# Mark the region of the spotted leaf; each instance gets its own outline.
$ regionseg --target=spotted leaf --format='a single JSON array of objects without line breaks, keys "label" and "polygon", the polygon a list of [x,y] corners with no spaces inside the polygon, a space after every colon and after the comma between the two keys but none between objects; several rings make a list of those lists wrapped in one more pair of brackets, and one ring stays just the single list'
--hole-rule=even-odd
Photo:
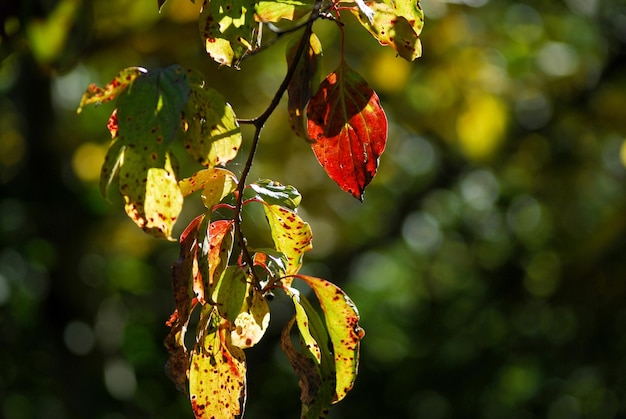
[{"label": "spotted leaf", "polygon": [[256,19],[262,22],[277,22],[282,19],[291,20],[296,20],[304,16],[312,10],[313,8],[314,1],[308,0],[274,0],[272,1],[262,0],[255,3]]},{"label": "spotted leaf", "polygon": [[231,333],[231,341],[233,345],[243,349],[249,348],[257,344],[263,336],[269,325],[270,317],[269,305],[259,290],[251,289],[240,312],[236,317],[233,323]]},{"label": "spotted leaf", "polygon": [[358,323],[359,315],[355,305],[345,292],[335,285],[325,280],[305,275],[296,275],[296,277],[306,282],[314,291],[318,299],[324,315],[326,327],[333,347],[336,375],[336,385],[334,403],[341,401],[352,388],[357,374],[359,357],[360,342],[365,333]]},{"label": "spotted leaf", "polygon": [[[242,414],[246,391],[246,373],[245,356],[242,350],[232,345],[229,341],[229,325],[227,320],[219,318],[210,305],[204,305],[200,323],[206,323],[207,327],[200,335],[198,341],[191,354],[191,360],[189,374],[189,394],[194,414],[196,419],[231,419]],[[206,316],[211,318],[206,320]]]},{"label": "spotted leaf", "polygon": [[387,119],[376,94],[361,77],[344,62],[323,81],[318,91],[310,101],[307,109],[308,125],[308,133],[313,151],[326,173],[345,191],[362,200],[364,190],[376,174],[379,158],[385,148],[387,137]]},{"label": "spotted leaf", "polygon": [[237,183],[237,179],[233,173],[226,169],[213,167],[215,168],[201,170],[197,172],[190,177],[180,181],[179,185],[182,193],[185,197],[194,192],[202,189],[202,201],[207,209],[211,209],[225,197],[236,189]]},{"label": "spotted leaf", "polygon": [[145,69],[138,67],[131,67],[123,70],[118,73],[111,82],[110,82],[103,88],[99,87],[93,83],[89,85],[82,97],[76,113],[81,113],[84,106],[91,104],[95,104],[97,105],[114,99],[123,91],[140,75],[146,73]]},{"label": "spotted leaf", "polygon": [[185,147],[194,160],[209,168],[218,165],[224,165],[236,156],[240,148],[242,140],[240,128],[233,110],[220,93],[206,85],[199,74],[195,72],[189,72],[190,78],[190,94],[189,99],[183,111],[184,126],[187,134],[184,140]]},{"label": "spotted leaf", "polygon": [[231,0],[213,1],[205,0],[200,17],[200,29],[201,35],[205,41],[205,47],[207,52],[217,63],[237,68],[242,58],[257,46],[256,30],[258,25],[254,20],[255,8],[255,0]]},{"label": "spotted leaf", "polygon": [[417,0],[383,0],[383,2],[368,2],[367,4],[374,13],[370,15],[366,14],[362,8],[351,9],[359,21],[382,45],[389,45],[397,51],[399,56],[411,62],[421,56],[422,48],[419,36],[422,30],[424,22],[424,15]]}]

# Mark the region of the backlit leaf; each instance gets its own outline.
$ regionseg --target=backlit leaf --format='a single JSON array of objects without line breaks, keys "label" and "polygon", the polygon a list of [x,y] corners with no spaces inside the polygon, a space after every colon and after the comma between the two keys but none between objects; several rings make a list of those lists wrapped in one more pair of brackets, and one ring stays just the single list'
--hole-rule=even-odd
[{"label": "backlit leaf", "polygon": [[180,188],[184,198],[195,191],[202,190],[202,199],[206,208],[211,209],[225,197],[236,189],[237,183],[237,179],[233,173],[226,169],[214,167],[210,169],[201,170],[197,172],[190,177],[182,180],[179,183]]},{"label": "backlit leaf", "polygon": [[231,332],[231,341],[233,345],[243,349],[249,348],[258,343],[263,336],[269,325],[270,317],[269,305],[259,290],[251,289],[251,293],[246,300],[241,312],[237,316],[234,321],[233,328]]},{"label": "backlit leaf", "polygon": [[104,162],[101,169],[100,182],[100,191],[104,197],[108,197],[108,191],[114,179],[118,174],[123,155],[124,145],[122,142],[114,138],[108,149]]},{"label": "backlit leaf", "polygon": [[247,297],[250,292],[251,285],[244,270],[238,266],[229,266],[224,271],[215,286],[212,298],[215,303],[220,316],[233,323],[241,311]]},{"label": "backlit leaf", "polygon": [[308,125],[308,133],[314,153],[327,174],[345,191],[362,200],[364,190],[376,174],[379,157],[384,150],[387,138],[387,119],[376,94],[361,77],[344,62],[322,82],[318,91],[310,101],[307,109]]},{"label": "backlit leaf", "polygon": [[205,280],[205,289],[212,289],[226,268],[232,251],[234,239],[233,220],[218,220],[210,223],[208,230],[208,237],[204,238],[200,245],[199,255],[199,263],[200,269]]},{"label": "backlit leaf", "polygon": [[246,385],[246,373],[245,356],[242,350],[230,344],[227,332],[229,328],[228,321],[223,319],[219,320],[214,311],[209,311],[211,306],[205,305],[202,316],[212,316],[211,320],[205,320],[208,324],[206,332],[202,333],[198,342],[192,351],[189,375],[189,394],[194,414],[196,419],[231,419],[243,413],[243,405],[245,401]]},{"label": "backlit leaf", "polygon": [[298,207],[301,201],[301,196],[294,186],[287,185],[283,185],[277,182],[265,179],[266,180],[260,180],[249,185],[260,197],[265,202],[272,205],[279,205],[294,210]]},{"label": "backlit leaf", "polygon": [[125,208],[128,215],[138,226],[151,235],[170,238],[173,226],[182,208],[183,197],[178,186],[175,162],[169,152],[170,145],[180,124],[180,114],[189,94],[189,85],[185,71],[180,66],[172,66],[165,69],[154,71],[138,76],[131,85],[120,94],[117,103],[117,134],[111,146],[112,151],[103,167],[101,187],[105,193],[115,172],[119,172],[119,188],[125,200]]},{"label": "backlit leaf", "polygon": [[253,50],[257,44],[256,34],[257,24],[254,19],[255,9],[255,0],[205,0],[200,17],[200,31],[205,43],[206,50],[213,60],[220,64],[237,67],[244,55]]},{"label": "backlit leaf", "polygon": [[262,22],[277,22],[282,19],[291,20],[296,20],[304,16],[312,10],[314,2],[310,0],[278,0],[270,1],[262,0],[256,3],[256,19]]},{"label": "backlit leaf", "polygon": [[198,74],[190,73],[192,80],[190,84],[191,91],[189,99],[183,111],[183,117],[186,124],[186,135],[184,141],[186,149],[194,159],[203,165],[210,168],[217,165],[224,165],[236,156],[241,145],[242,138],[239,126],[234,111],[221,94],[214,89],[205,86],[204,82]]},{"label": "backlit leaf", "polygon": [[303,254],[313,248],[311,243],[312,237],[311,230],[308,224],[301,219],[296,213],[291,210],[278,205],[272,205],[264,203],[265,214],[269,224],[272,237],[276,250],[285,254],[288,260],[286,272],[286,275],[291,275],[298,272],[302,264]]},{"label": "backlit leaf", "polygon": [[360,8],[351,10],[366,29],[383,45],[389,45],[397,51],[399,56],[411,62],[421,55],[423,49],[419,38],[424,22],[424,15],[417,0],[383,0],[383,2],[368,2],[367,4],[373,11],[371,18]]},{"label": "backlit leaf", "polygon": [[314,291],[320,303],[321,308],[324,314],[325,322],[333,348],[336,373],[336,393],[333,402],[337,402],[344,398],[353,386],[358,367],[360,340],[364,337],[365,331],[358,325],[359,314],[352,300],[337,286],[325,280],[304,275],[295,276],[306,282]]},{"label": "backlit leaf", "polygon": [[[321,77],[320,72],[322,51],[320,42],[316,35],[312,33],[307,46],[301,58],[298,62],[297,66],[288,86],[288,109],[290,125],[293,131],[299,136],[303,138],[308,138],[307,134],[305,112],[307,104],[319,86]],[[299,44],[299,37],[291,43],[287,52],[287,61],[289,65],[294,60]]]},{"label": "backlit leaf", "polygon": [[100,104],[111,100],[115,98],[123,91],[140,75],[146,73],[145,69],[138,67],[131,67],[123,70],[118,73],[111,82],[110,82],[103,88],[99,87],[93,83],[89,85],[82,97],[76,113],[81,113],[84,106],[91,104]]}]

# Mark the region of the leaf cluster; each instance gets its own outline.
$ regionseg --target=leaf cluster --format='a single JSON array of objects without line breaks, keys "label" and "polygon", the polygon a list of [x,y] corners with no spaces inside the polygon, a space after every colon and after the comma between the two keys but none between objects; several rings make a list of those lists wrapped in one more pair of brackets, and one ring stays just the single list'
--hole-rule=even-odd
[{"label": "leaf cluster", "polygon": [[[288,45],[286,56],[289,66],[283,82],[265,112],[255,119],[238,119],[225,98],[216,90],[208,86],[198,72],[177,65],[149,71],[139,67],[123,69],[104,88],[91,84],[81,99],[78,112],[86,105],[116,100],[116,107],[107,124],[112,138],[101,173],[101,191],[106,196],[114,182],[124,199],[126,214],[147,234],[175,241],[171,234],[187,197],[199,191],[206,211],[193,219],[180,236],[180,256],[171,268],[175,310],[167,323],[171,329],[164,343],[170,355],[166,372],[181,391],[188,393],[196,418],[243,416],[246,396],[246,367],[244,350],[258,344],[267,329],[271,318],[267,297],[277,290],[284,292],[294,303],[294,315],[282,331],[281,346],[300,381],[303,418],[324,417],[330,405],[343,399],[352,387],[357,373],[360,341],[364,334],[355,305],[341,289],[326,280],[300,274],[304,254],[312,248],[311,228],[297,213],[302,198],[296,188],[270,180],[247,181],[262,128],[284,94],[288,93],[288,115],[294,133],[306,140],[327,174],[344,190],[362,201],[364,190],[376,174],[378,160],[387,142],[387,119],[377,96],[364,79],[341,58],[337,69],[320,81],[322,46],[312,29],[318,18],[334,21],[344,37],[339,12],[348,9],[381,44],[392,46],[401,57],[411,61],[421,54],[419,37],[424,17],[416,1],[344,4],[305,0],[254,1],[250,0],[205,0],[198,20],[208,56],[222,65],[238,68],[246,56],[263,50],[284,34],[301,31],[301,37]],[[261,206],[273,244],[271,248],[255,248],[249,245],[242,227],[245,206]],[[256,127],[246,164],[239,177],[226,167],[238,154],[243,140],[240,125],[250,124]],[[189,155],[203,167],[188,178],[179,179],[178,162],[171,148],[175,141],[182,142]],[[292,285],[296,277],[310,287],[318,301],[321,313]],[[197,310],[199,318],[192,347],[185,340],[192,316]],[[270,31],[270,41],[264,40],[263,31]]]}]

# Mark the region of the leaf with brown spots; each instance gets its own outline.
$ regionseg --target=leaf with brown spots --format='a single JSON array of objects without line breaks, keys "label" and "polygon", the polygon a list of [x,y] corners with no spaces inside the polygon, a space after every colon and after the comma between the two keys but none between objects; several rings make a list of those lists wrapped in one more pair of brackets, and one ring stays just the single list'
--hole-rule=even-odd
[{"label": "leaf with brown spots", "polygon": [[76,113],[81,113],[84,106],[91,104],[95,104],[97,105],[114,99],[123,91],[140,75],[146,73],[145,69],[138,67],[130,67],[121,71],[103,88],[99,87],[93,83],[89,85],[82,97]]},{"label": "leaf with brown spots", "polygon": [[183,117],[186,134],[184,141],[185,147],[192,157],[201,164],[210,168],[217,165],[224,165],[237,156],[242,140],[240,128],[233,110],[221,94],[214,89],[208,87],[198,73],[189,71],[191,92],[187,103],[183,110]]},{"label": "leaf with brown spots", "polygon": [[257,193],[259,198],[268,204],[275,205],[280,205],[294,211],[300,204],[301,200],[301,196],[295,187],[288,185],[283,185],[275,181],[264,179],[251,184],[248,186]]},{"label": "leaf with brown spots", "polygon": [[228,264],[232,251],[234,240],[233,220],[217,220],[207,225],[203,225],[200,230],[198,236],[198,267],[203,279],[204,287],[207,291],[207,296],[212,295],[217,282],[222,275]]},{"label": "leaf with brown spots", "polygon": [[362,78],[343,61],[339,67],[322,82],[318,91],[310,101],[307,108],[308,132],[313,152],[328,175],[332,179],[345,191],[362,201],[364,191],[377,172],[378,160],[384,150],[387,139],[387,120],[377,95]]},{"label": "leaf with brown spots", "polygon": [[419,5],[419,1],[411,0],[383,0],[383,2],[368,2],[368,6],[373,10],[372,20],[359,8],[351,9],[352,13],[356,16],[361,24],[383,45],[389,45],[397,51],[399,56],[411,62],[422,55],[422,47],[419,37],[424,24],[424,14]]},{"label": "leaf with brown spots", "polygon": [[214,307],[205,304],[202,312],[199,327],[205,323],[206,327],[200,335],[198,342],[192,351],[189,375],[189,394],[194,414],[196,419],[231,419],[242,414],[245,401],[246,389],[246,373],[245,356],[242,350],[232,345],[228,336],[229,326],[228,321],[219,317]]},{"label": "leaf with brown spots", "polygon": [[355,305],[345,292],[335,285],[325,280],[305,275],[296,275],[296,277],[306,282],[314,291],[320,303],[321,308],[324,314],[325,322],[332,344],[334,355],[336,375],[336,388],[333,403],[340,401],[352,388],[357,374],[358,368],[360,341],[366,332],[358,325],[359,315]]},{"label": "leaf with brown spots", "polygon": [[182,179],[179,183],[180,188],[183,195],[185,197],[199,190],[203,190],[202,197],[203,203],[207,209],[211,209],[225,197],[236,189],[237,184],[237,180],[234,174],[230,171],[226,169],[214,167],[215,168],[201,170],[195,173],[189,178]]},{"label": "leaf with brown spots", "polygon": [[263,336],[269,325],[270,317],[270,312],[268,303],[260,291],[250,288],[250,291],[240,312],[235,319],[232,328],[230,337],[233,345],[243,349],[249,348],[257,344]]},{"label": "leaf with brown spots", "polygon": [[255,0],[231,0],[213,1],[205,0],[200,17],[200,33],[205,42],[206,51],[217,63],[237,68],[242,58],[249,52],[257,47],[255,13]]},{"label": "leaf with brown spots", "polygon": [[292,275],[298,272],[302,264],[303,254],[312,249],[312,234],[309,224],[303,221],[294,211],[279,205],[272,205],[263,201],[265,214],[269,224],[271,234],[274,244],[276,250],[283,253],[287,258],[286,275]]}]

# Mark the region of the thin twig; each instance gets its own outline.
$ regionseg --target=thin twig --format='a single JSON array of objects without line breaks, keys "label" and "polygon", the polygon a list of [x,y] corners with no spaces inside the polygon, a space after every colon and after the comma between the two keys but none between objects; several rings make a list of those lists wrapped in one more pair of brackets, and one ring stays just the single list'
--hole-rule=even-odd
[{"label": "thin twig", "polygon": [[241,249],[243,260],[248,266],[255,287],[260,288],[260,280],[254,271],[253,266],[253,260],[251,255],[247,248],[246,240],[241,229],[244,191],[247,177],[251,169],[256,151],[258,146],[261,131],[267,121],[279,104],[282,97],[287,90],[299,62],[309,42],[312,31],[313,22],[320,17],[320,9],[322,4],[322,0],[317,0],[315,4],[312,12],[305,26],[305,30],[300,41],[293,60],[290,64],[283,80],[265,111],[260,115],[253,119],[241,119],[237,121],[241,124],[249,124],[254,125],[255,130],[247,160],[241,174],[237,190],[234,219],[235,237]]}]

